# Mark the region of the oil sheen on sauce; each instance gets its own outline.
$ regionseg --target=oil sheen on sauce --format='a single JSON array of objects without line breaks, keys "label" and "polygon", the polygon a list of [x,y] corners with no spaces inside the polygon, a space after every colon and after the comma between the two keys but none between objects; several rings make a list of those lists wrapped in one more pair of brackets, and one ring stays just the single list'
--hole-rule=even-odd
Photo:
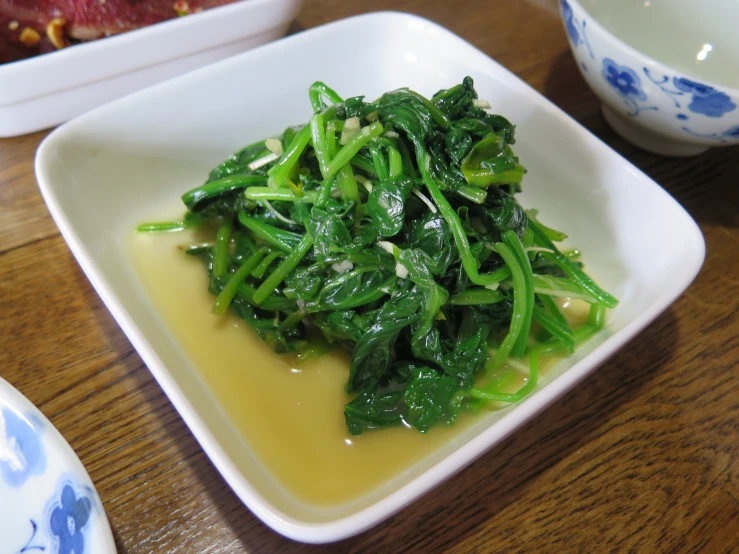
[{"label": "oil sheen on sauce", "polygon": [[[187,232],[165,234],[135,234],[130,243],[131,258],[154,303],[228,417],[263,463],[286,489],[306,504],[317,506],[336,506],[356,499],[428,456],[465,428],[476,416],[462,412],[453,426],[437,426],[424,435],[414,430],[401,427],[351,436],[346,432],[343,410],[347,398],[345,390],[349,361],[345,355],[333,353],[298,364],[293,356],[276,354],[244,322],[229,314],[218,318],[210,312],[214,297],[207,292],[207,276],[201,261],[184,254],[181,247],[200,242]],[[525,378],[519,366],[519,377],[509,383],[512,392],[524,384]]]}]

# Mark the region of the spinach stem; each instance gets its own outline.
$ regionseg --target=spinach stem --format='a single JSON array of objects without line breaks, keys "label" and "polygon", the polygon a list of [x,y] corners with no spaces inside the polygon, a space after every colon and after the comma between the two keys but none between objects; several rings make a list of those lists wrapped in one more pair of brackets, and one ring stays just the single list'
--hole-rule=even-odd
[{"label": "spinach stem", "polygon": [[333,158],[336,154],[337,150],[337,146],[336,133],[344,128],[344,121],[340,120],[331,120],[326,123],[326,142],[329,158]]},{"label": "spinach stem", "polygon": [[547,331],[554,337],[560,340],[563,344],[567,346],[570,351],[574,351],[574,341],[572,332],[566,324],[564,324],[555,317],[538,305],[534,305],[533,314],[535,320]]},{"label": "spinach stem", "polygon": [[370,151],[372,158],[373,165],[378,178],[381,182],[387,179],[389,174],[388,164],[385,158],[382,153],[381,149],[379,145],[373,145],[370,147]]},{"label": "spinach stem", "polygon": [[533,221],[534,225],[531,227],[537,227],[540,232],[548,239],[554,242],[562,242],[567,238],[567,234],[549,227],[538,221],[537,217],[538,213],[537,210],[528,210],[526,213],[529,221]]},{"label": "spinach stem", "polygon": [[190,226],[184,221],[176,221],[174,222],[148,223],[141,224],[137,228],[137,232],[178,232],[186,229]]},{"label": "spinach stem", "polygon": [[536,243],[553,252],[541,252],[540,255],[544,258],[552,261],[587,292],[591,295],[607,308],[613,308],[618,305],[618,300],[600,287],[576,265],[567,257],[563,255],[541,229],[533,218],[529,218],[529,224],[534,233]]},{"label": "spinach stem", "polygon": [[[477,387],[472,387],[468,393],[469,397],[490,401],[517,402],[521,400],[531,392],[536,386],[538,379],[539,367],[538,363],[540,355],[551,354],[567,348],[568,347],[557,339],[554,339],[533,347],[530,351],[529,364],[530,362],[530,374],[527,383],[515,393],[510,394],[491,391]],[[579,327],[573,332],[573,339],[576,347],[583,343],[597,333],[598,329],[590,325],[586,324]]]},{"label": "spinach stem", "polygon": [[466,199],[479,204],[483,204],[487,197],[487,193],[485,190],[475,187],[465,185],[461,187],[457,190],[457,194]]},{"label": "spinach stem", "polygon": [[272,226],[256,219],[248,216],[244,211],[240,211],[238,215],[239,222],[252,232],[255,236],[272,245],[288,253],[292,252],[294,247],[300,242],[301,235]]},{"label": "spinach stem", "polygon": [[456,212],[429,173],[426,164],[428,154],[422,146],[417,145],[417,158],[424,183],[438,209],[448,224],[453,235],[459,252],[463,267],[470,280],[476,285],[485,286],[500,282],[508,276],[501,277],[502,272],[495,272],[488,274],[479,274],[477,260],[473,254],[463,226]]},{"label": "spinach stem", "polygon": [[302,196],[298,196],[290,188],[272,189],[268,187],[251,187],[244,192],[246,198],[256,201],[261,200],[291,202],[297,202],[314,203],[318,196],[316,191],[305,191]]},{"label": "spinach stem", "polygon": [[283,154],[273,167],[268,171],[268,187],[275,189],[280,188],[284,186],[288,176],[308,144],[311,137],[311,130],[310,125],[306,125],[297,133]]},{"label": "spinach stem", "polygon": [[511,250],[518,260],[519,266],[523,272],[525,284],[526,306],[522,328],[517,340],[512,351],[514,357],[521,358],[525,354],[531,327],[534,305],[534,292],[533,273],[528,256],[521,242],[516,234],[513,231],[509,230],[500,234],[503,241]]},{"label": "spinach stem", "polygon": [[319,342],[315,341],[308,345],[305,349],[298,352],[297,357],[298,362],[304,362],[324,355],[331,351],[332,345],[323,340]]},{"label": "spinach stem", "polygon": [[214,256],[213,261],[213,272],[216,277],[222,277],[227,274],[229,263],[229,250],[231,237],[233,226],[233,220],[229,217],[225,217],[222,222],[217,231]]},{"label": "spinach stem", "polygon": [[[253,297],[256,290],[255,288],[243,282],[238,288],[237,297],[252,305],[268,311],[294,310],[297,307],[295,301],[282,296],[277,296],[273,294],[269,295],[265,300],[258,305],[254,302]],[[272,319],[269,319],[273,323],[268,328],[274,328],[274,324]]]},{"label": "spinach stem", "polygon": [[336,157],[330,161],[328,169],[328,175],[324,178],[331,178],[345,165],[351,162],[352,158],[374,137],[379,136],[384,130],[382,125],[378,122],[375,122],[370,125],[363,127],[342,149],[338,151]]},{"label": "spinach stem", "polygon": [[265,250],[261,249],[249,256],[244,262],[230,277],[228,281],[216,298],[213,307],[213,312],[218,315],[223,315],[239,290],[239,287],[263,258]]},{"label": "spinach stem", "polygon": [[[359,212],[361,201],[355,176],[350,164],[346,164],[339,171],[337,175],[337,183],[342,194],[346,198],[355,202],[356,206],[355,212]],[[344,122],[340,120],[332,120],[327,123],[327,148],[330,159],[334,158],[337,152],[336,137],[336,131],[340,128],[344,128]],[[355,228],[359,226],[360,217],[356,217]]]},{"label": "spinach stem", "polygon": [[338,104],[343,103],[343,99],[332,89],[322,82],[318,81],[309,86],[309,98],[314,111],[316,113],[321,112],[324,108],[323,98],[327,99],[333,104]]},{"label": "spinach stem", "polygon": [[262,260],[256,268],[252,271],[251,276],[257,279],[261,279],[274,261],[278,258],[284,256],[284,254],[278,250],[270,253]]},{"label": "spinach stem", "polygon": [[398,141],[398,148],[402,158],[403,162],[403,174],[413,179],[416,179],[418,175],[415,166],[411,157],[410,152],[406,143],[401,137]]},{"label": "spinach stem", "polygon": [[[516,402],[520,401],[533,391],[537,385],[539,373],[539,357],[546,354],[551,354],[568,348],[568,345],[564,344],[558,339],[551,340],[533,347],[530,351],[529,356],[530,371],[527,383],[515,393],[509,394],[492,391],[478,387],[472,387],[468,393],[470,397],[491,401]],[[590,325],[582,325],[573,332],[573,337],[574,345],[577,346],[589,339],[597,332],[596,328]]]},{"label": "spinach stem", "polygon": [[310,120],[311,138],[321,173],[325,179],[327,179],[329,158],[328,149],[326,141],[326,134],[324,126],[323,117],[320,113],[315,113]]},{"label": "spinach stem", "polygon": [[526,280],[515,253],[505,243],[496,243],[496,249],[512,273],[514,301],[509,331],[496,352],[494,357],[486,369],[488,371],[495,371],[501,368],[516,343],[525,323],[526,315],[529,310]]},{"label": "spinach stem", "polygon": [[338,172],[337,179],[338,184],[343,196],[348,199],[354,201],[357,205],[357,209],[359,208],[360,202],[359,192],[355,176],[350,164],[347,164]]},{"label": "spinach stem", "polygon": [[544,294],[537,294],[537,296],[544,306],[544,307],[561,325],[566,326],[569,330],[569,325],[567,319],[559,308],[556,303],[550,295]]},{"label": "spinach stem", "polygon": [[477,387],[472,387],[468,393],[470,397],[489,401],[507,402],[511,403],[520,401],[531,393],[535,389],[538,382],[539,366],[539,358],[541,351],[532,348],[529,358],[529,376],[525,385],[514,393],[502,393],[492,390],[485,389]]},{"label": "spinach stem", "polygon": [[316,206],[320,207],[324,207],[329,198],[333,185],[334,180],[333,179],[324,179],[320,189],[318,197],[315,203]]},{"label": "spinach stem", "polygon": [[267,182],[267,178],[261,175],[232,175],[205,184],[189,191],[182,195],[181,199],[186,206],[191,209],[202,201],[210,197],[215,197],[231,191],[258,185],[265,185]]},{"label": "spinach stem", "polygon": [[409,93],[420,100],[429,111],[433,119],[442,129],[447,130],[450,128],[450,123],[448,119],[436,106],[436,105],[424,96],[414,91],[407,89]]},{"label": "spinach stem", "polygon": [[351,160],[351,164],[361,170],[370,175],[377,176],[372,162],[368,160],[360,154],[356,154]]},{"label": "spinach stem", "polygon": [[[527,224],[527,225],[522,238],[522,243],[524,248],[528,248],[532,246],[534,241],[534,236],[533,232]],[[530,259],[534,258],[537,252],[528,252]]]},{"label": "spinach stem", "polygon": [[267,278],[263,281],[254,294],[253,300],[257,304],[263,302],[282,282],[287,275],[297,266],[313,244],[310,234],[306,233],[303,237],[298,245]]},{"label": "spinach stem", "polygon": [[604,306],[596,304],[592,304],[590,310],[588,318],[588,323],[596,329],[602,329],[604,325],[605,319],[606,309]]},{"label": "spinach stem", "polygon": [[463,292],[450,297],[448,303],[452,305],[463,306],[472,306],[492,304],[498,303],[506,299],[506,295],[500,291],[487,289],[482,287],[478,288],[473,288],[468,289]]},{"label": "spinach stem", "polygon": [[571,280],[561,278],[549,275],[544,275],[534,274],[534,291],[538,294],[560,297],[580,299],[590,303],[599,303],[597,299],[588,292],[583,289],[579,284]]}]

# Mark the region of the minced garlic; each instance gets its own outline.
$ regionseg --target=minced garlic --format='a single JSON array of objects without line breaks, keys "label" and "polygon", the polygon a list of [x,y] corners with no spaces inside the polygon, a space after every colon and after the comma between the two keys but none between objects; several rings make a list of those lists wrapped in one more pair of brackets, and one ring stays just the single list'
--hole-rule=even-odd
[{"label": "minced garlic", "polygon": [[19,38],[20,42],[24,44],[27,47],[31,47],[36,46],[39,42],[41,37],[38,32],[28,26],[21,31]]},{"label": "minced garlic", "polygon": [[46,32],[47,36],[56,49],[61,49],[65,47],[64,34],[64,30],[65,20],[60,18],[55,18],[49,22],[46,28]]}]

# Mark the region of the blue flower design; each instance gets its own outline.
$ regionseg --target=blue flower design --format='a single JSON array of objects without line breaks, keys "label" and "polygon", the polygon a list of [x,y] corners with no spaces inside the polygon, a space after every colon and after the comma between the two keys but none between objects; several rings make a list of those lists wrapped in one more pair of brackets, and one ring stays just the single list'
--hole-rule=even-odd
[{"label": "blue flower design", "polygon": [[700,95],[704,95],[709,94],[715,91],[713,87],[703,84],[684,78],[675,77],[673,80],[675,87],[684,92],[697,94]]},{"label": "blue flower design", "polygon": [[718,118],[729,112],[733,111],[737,106],[732,102],[730,97],[723,93],[717,91],[704,96],[694,95],[691,102],[688,106],[689,110],[695,113],[702,114],[709,117]]},{"label": "blue flower design", "polygon": [[50,518],[50,529],[59,545],[58,554],[84,554],[85,550],[84,529],[89,521],[92,509],[92,503],[90,499],[84,496],[77,497],[71,485],[67,483],[62,488],[60,503],[52,510]]},{"label": "blue flower design", "polygon": [[739,125],[736,125],[723,133],[724,136],[730,138],[734,138],[739,139]]},{"label": "blue flower design", "polygon": [[646,95],[641,87],[641,82],[637,74],[630,68],[616,64],[612,59],[605,58],[603,62],[603,68],[602,75],[606,80],[619,94],[625,98],[630,99],[646,100]]},{"label": "blue flower design", "polygon": [[574,47],[577,48],[582,44],[586,46],[590,58],[594,60],[595,58],[594,54],[586,34],[587,26],[587,22],[585,19],[579,20],[575,18],[573,10],[567,0],[560,0],[560,6],[563,20],[566,32]]},{"label": "blue flower design", "polygon": [[567,0],[560,0],[561,7],[565,24],[566,31],[573,43],[573,44],[578,45],[580,41],[580,36],[577,28],[574,22],[574,16],[573,11]]},{"label": "blue flower design", "polygon": [[707,117],[718,118],[729,112],[735,110],[737,106],[728,95],[717,90],[713,87],[684,78],[675,77],[673,80],[675,87],[684,92],[692,94],[692,99],[688,107],[690,111],[707,116]]},{"label": "blue flower design", "polygon": [[24,418],[8,408],[3,408],[0,414],[0,475],[7,484],[16,488],[21,486],[33,475],[40,475],[46,470],[46,457],[40,435],[28,419]]}]

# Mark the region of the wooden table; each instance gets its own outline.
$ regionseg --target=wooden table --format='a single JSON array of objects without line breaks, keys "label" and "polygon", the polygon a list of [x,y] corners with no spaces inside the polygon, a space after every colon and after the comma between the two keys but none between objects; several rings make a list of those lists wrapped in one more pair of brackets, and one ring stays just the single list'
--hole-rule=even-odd
[{"label": "wooden table", "polygon": [[[0,374],[36,404],[65,436],[85,464],[105,505],[120,553],[381,552],[739,552],[739,326],[736,319],[739,294],[739,150],[726,148],[688,159],[667,159],[642,152],[620,139],[605,125],[596,99],[581,78],[571,56],[556,12],[556,0],[402,0],[375,0],[371,9],[396,9],[417,13],[450,28],[523,78],[661,184],[684,205],[702,227],[708,250],[705,266],[694,284],[673,306],[616,357],[535,420],[456,477],[383,524],[351,540],[325,547],[302,546],[274,534],[246,510],[211,464],[85,278],[54,225],[39,194],[33,172],[33,154],[45,133],[0,141]],[[359,0],[307,0],[295,26],[296,31],[364,11],[368,4]]]}]

